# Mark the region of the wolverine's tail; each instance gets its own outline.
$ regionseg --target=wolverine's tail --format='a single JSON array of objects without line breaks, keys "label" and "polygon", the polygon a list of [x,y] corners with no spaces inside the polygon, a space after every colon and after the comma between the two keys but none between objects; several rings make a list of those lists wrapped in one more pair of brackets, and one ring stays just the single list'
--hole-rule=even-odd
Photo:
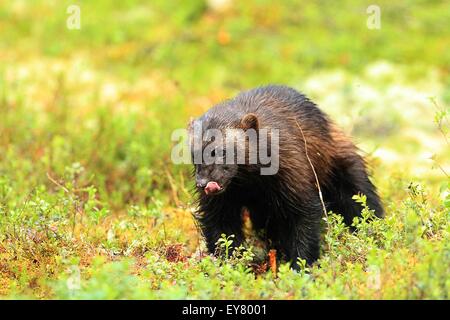
[{"label": "wolverine's tail", "polygon": [[358,193],[364,194],[367,198],[367,204],[370,209],[374,210],[376,216],[382,218],[384,214],[383,206],[377,192],[376,188],[369,179],[365,162],[363,158],[356,153],[356,148],[342,133],[334,131],[334,136],[336,144],[336,154],[333,163],[333,167],[330,180],[325,189],[324,196],[328,205],[328,209],[336,213],[343,215],[345,223],[351,225],[354,217],[361,215],[362,205],[351,198]]},{"label": "wolverine's tail", "polygon": [[384,211],[375,187],[369,179],[364,161],[360,156],[355,154],[351,157],[338,160],[333,171],[330,187],[326,189],[325,195],[328,205],[328,209],[336,213],[343,215],[346,224],[351,225],[354,217],[361,215],[362,206],[352,199],[353,195],[361,193],[367,196],[367,204],[369,208],[375,211],[375,215],[380,218],[384,216]]}]

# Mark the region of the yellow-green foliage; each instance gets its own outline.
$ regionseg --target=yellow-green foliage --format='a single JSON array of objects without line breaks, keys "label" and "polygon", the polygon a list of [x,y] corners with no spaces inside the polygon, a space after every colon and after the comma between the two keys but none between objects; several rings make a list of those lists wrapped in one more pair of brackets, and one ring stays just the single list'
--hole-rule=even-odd
[{"label": "yellow-green foliage", "polygon": [[[450,299],[450,151],[449,138],[450,119],[449,30],[450,12],[444,1],[376,1],[382,11],[382,25],[379,31],[366,28],[366,2],[353,0],[319,3],[295,1],[232,1],[228,8],[213,7],[210,1],[77,1],[81,9],[81,30],[66,29],[67,8],[73,1],[15,1],[0,6],[0,298],[114,299],[119,298],[274,299]],[[189,166],[174,166],[170,160],[172,129],[185,127],[190,116],[197,116],[214,104],[244,89],[268,83],[284,83],[305,92],[347,132],[351,134],[367,158],[387,211],[386,219],[370,221],[372,210],[364,206],[362,218],[354,221],[356,232],[350,233],[340,217],[330,213],[324,227],[321,259],[312,267],[302,266],[298,274],[279,261],[276,275],[260,261],[267,257],[256,241],[222,261],[207,255],[191,215],[193,207]],[[234,245],[230,234],[217,243],[226,252]],[[365,205],[364,195],[357,195],[354,199]]]}]

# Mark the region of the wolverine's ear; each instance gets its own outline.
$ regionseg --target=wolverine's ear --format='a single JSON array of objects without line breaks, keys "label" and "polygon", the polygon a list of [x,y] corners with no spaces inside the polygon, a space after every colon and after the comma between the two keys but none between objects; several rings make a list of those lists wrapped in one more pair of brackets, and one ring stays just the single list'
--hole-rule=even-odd
[{"label": "wolverine's ear", "polygon": [[257,130],[259,127],[259,121],[257,116],[253,113],[247,113],[241,120],[241,127],[245,130],[252,128],[253,129]]}]

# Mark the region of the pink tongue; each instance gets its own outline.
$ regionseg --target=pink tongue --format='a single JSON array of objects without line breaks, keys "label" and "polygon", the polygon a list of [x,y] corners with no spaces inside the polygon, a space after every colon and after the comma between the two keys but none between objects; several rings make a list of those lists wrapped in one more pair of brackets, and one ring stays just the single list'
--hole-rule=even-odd
[{"label": "pink tongue", "polygon": [[204,190],[206,194],[210,194],[218,192],[221,189],[218,183],[213,181],[209,181],[204,189]]}]

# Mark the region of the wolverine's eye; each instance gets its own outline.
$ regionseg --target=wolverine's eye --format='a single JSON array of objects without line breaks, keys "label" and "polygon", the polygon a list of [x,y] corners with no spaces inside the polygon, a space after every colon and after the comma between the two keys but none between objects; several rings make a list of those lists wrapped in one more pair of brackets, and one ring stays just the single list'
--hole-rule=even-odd
[{"label": "wolverine's eye", "polygon": [[216,155],[216,151],[214,148],[211,153],[211,157],[215,157]]}]

